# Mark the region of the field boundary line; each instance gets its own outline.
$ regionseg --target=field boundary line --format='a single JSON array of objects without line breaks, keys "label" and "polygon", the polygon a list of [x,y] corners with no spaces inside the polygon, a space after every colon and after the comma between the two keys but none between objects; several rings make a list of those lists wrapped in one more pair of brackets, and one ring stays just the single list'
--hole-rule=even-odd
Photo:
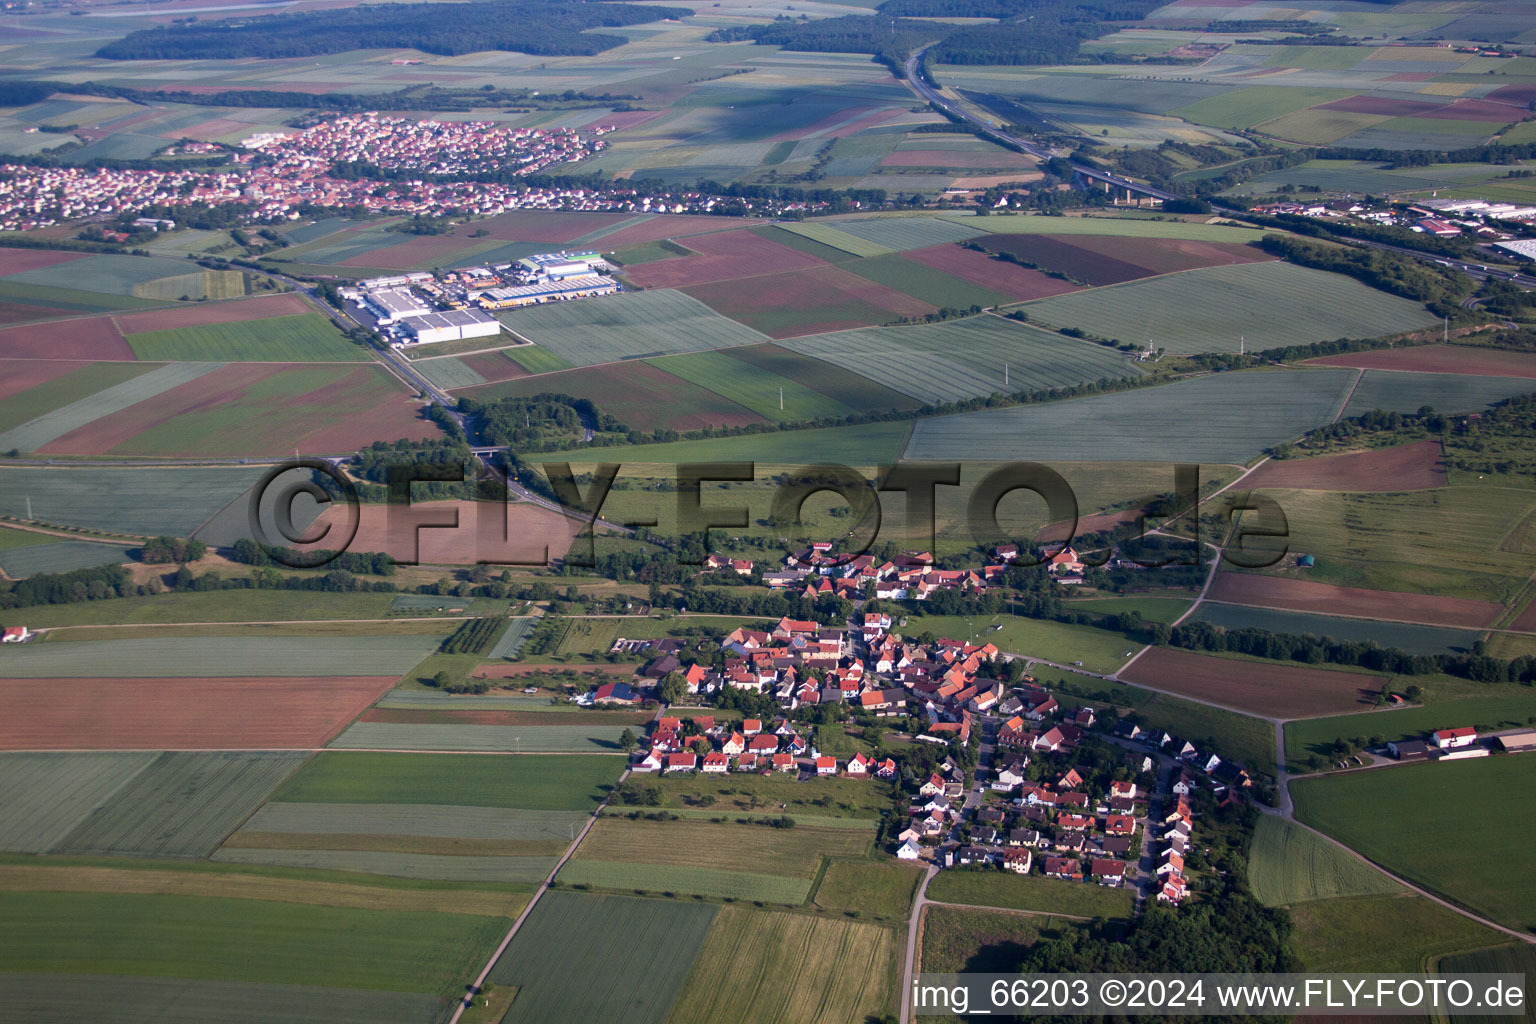
[{"label": "field boundary line", "polygon": [[571,858],[597,821],[608,804],[612,794],[628,777],[631,771],[626,767],[610,792],[592,813],[581,831],[553,867],[519,914],[497,948],[492,954],[466,993],[458,999],[458,1004],[448,1024],[457,1024],[465,1011],[509,946],[522,926],[558,873]]},{"label": "field boundary line", "polygon": [[1344,413],[1363,378],[1366,371],[1365,369],[1357,369],[1357,377],[1341,401],[1337,410],[1328,422],[1333,423],[1337,422]]}]

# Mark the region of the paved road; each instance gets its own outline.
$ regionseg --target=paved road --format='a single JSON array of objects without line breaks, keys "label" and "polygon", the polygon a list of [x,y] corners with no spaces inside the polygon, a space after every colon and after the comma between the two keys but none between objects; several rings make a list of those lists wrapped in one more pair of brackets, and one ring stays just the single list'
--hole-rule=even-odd
[{"label": "paved road", "polygon": [[[563,866],[571,857],[590,831],[608,802],[606,797],[535,892],[486,963],[456,1008],[448,1024],[457,1024],[465,1011],[472,1003],[474,995],[478,993],[492,970]],[[622,784],[630,774],[628,768],[619,776],[618,784]]]},{"label": "paved road", "polygon": [[930,903],[926,896],[927,888],[940,869],[936,864],[929,864],[925,876],[919,886],[908,923],[903,979],[901,986],[900,1020],[905,1024],[912,1019],[911,1009],[911,994],[916,962],[921,923],[924,908]]}]

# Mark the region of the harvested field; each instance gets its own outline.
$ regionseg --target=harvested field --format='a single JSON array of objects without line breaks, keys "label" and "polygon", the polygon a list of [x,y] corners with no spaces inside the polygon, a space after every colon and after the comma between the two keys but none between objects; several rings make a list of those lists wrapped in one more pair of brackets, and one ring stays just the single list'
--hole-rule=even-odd
[{"label": "harvested field", "polygon": [[52,321],[45,325],[8,327],[0,330],[0,358],[99,360],[134,360],[136,356],[109,316],[88,316]]},{"label": "harvested field", "polygon": [[1372,706],[1387,676],[1294,667],[1214,657],[1164,648],[1154,648],[1147,651],[1120,675],[1128,682],[1196,699],[1206,700],[1255,715],[1286,718],[1359,710]]},{"label": "harvested field", "polygon": [[1217,575],[1208,596],[1215,601],[1326,614],[1345,614],[1434,623],[1445,626],[1474,628],[1490,626],[1504,610],[1500,604],[1475,600],[1337,586],[1305,580],[1235,572],[1222,572]]},{"label": "harvested field", "polygon": [[[602,411],[643,432],[658,429],[690,430],[711,426],[736,426],[766,422],[765,417],[727,397],[668,372],[660,366],[636,360],[587,367],[466,389],[464,396],[481,400],[553,392],[591,399]],[[751,372],[744,366],[743,376]]]},{"label": "harvested field", "polygon": [[1447,483],[1441,441],[1426,441],[1353,453],[1268,461],[1243,481],[1244,488],[1290,488],[1302,490],[1346,491],[1356,493],[1409,491],[1443,487]]},{"label": "harvested field", "polygon": [[[296,448],[307,453],[353,452],[382,437],[422,439],[440,437],[441,429],[421,415],[421,407],[398,381],[380,366],[278,364],[228,364],[185,384],[66,433],[47,445],[47,454],[119,454],[153,456],[252,456],[290,453]],[[171,364],[180,368],[208,364]]]},{"label": "harvested field", "polygon": [[1308,360],[1309,363],[1379,370],[1413,371],[1417,372],[1536,378],[1536,354],[1466,345],[1429,345],[1343,354]]},{"label": "harvested field", "polygon": [[911,250],[903,254],[905,258],[1007,296],[1011,301],[1024,301],[1046,297],[1076,290],[1079,286],[1032,269],[997,259],[955,244],[942,245]]},{"label": "harvested field", "polygon": [[129,334],[240,322],[313,313],[316,309],[299,294],[290,292],[215,303],[202,303],[146,312],[113,314],[110,318],[122,333]]},{"label": "harvested field", "polygon": [[886,323],[902,317],[920,316],[936,312],[936,307],[832,265],[689,287],[684,291],[719,312],[776,339]]},{"label": "harvested field", "polygon": [[54,848],[56,852],[172,857],[207,857],[304,758],[301,754],[275,753],[192,753],[170,752],[160,756],[84,820]]},{"label": "harvested field", "polygon": [[739,229],[690,238],[688,247],[700,255],[660,260],[627,269],[624,275],[646,288],[675,288],[822,266],[823,262],[807,254],[769,240],[749,230]]},{"label": "harvested field", "polygon": [[0,278],[25,271],[39,269],[81,258],[85,254],[79,253],[38,249],[0,247]]},{"label": "harvested field", "polygon": [[321,746],[394,684],[395,676],[364,678],[351,677],[118,679],[90,678],[41,681],[11,678],[0,680],[0,748],[34,750],[85,749],[287,748]]},{"label": "harvested field", "polygon": [[[518,994],[504,1020],[506,1024],[541,1024],[552,1021],[623,1021],[627,1024],[661,1024],[666,1021],[719,909],[714,905],[553,891],[545,894],[488,977],[497,987],[516,986]],[[577,964],[604,964],[599,975],[571,968]]]},{"label": "harvested field", "polygon": [[528,371],[517,363],[505,352],[500,350],[492,352],[483,352],[460,357],[458,361],[478,375],[486,382],[495,382],[520,378],[528,375]]},{"label": "harvested field", "polygon": [[[504,560],[510,564],[545,564],[549,558],[562,557],[582,524],[539,506],[518,502],[504,506],[496,502],[436,501],[415,503],[408,507],[373,504],[361,504],[359,528],[348,550],[386,553],[401,563],[442,564],[472,564],[479,560]],[[332,505],[316,520],[319,527],[330,526],[336,531],[344,531],[348,522],[345,508]],[[497,529],[496,518],[504,509],[506,517],[505,542]],[[481,512],[490,517],[489,534],[482,540]],[[316,546],[327,544],[324,538]]]},{"label": "harvested field", "polygon": [[0,790],[0,851],[42,854],[55,846],[86,817],[157,759],[153,753],[15,753],[0,755],[0,774],[7,782]]},{"label": "harvested field", "polygon": [[887,927],[848,920],[730,906],[721,909],[670,1018],[671,1024],[708,1024],[725,1019],[742,1024],[770,1024],[789,1020],[799,1024],[838,1024],[879,1018],[895,1004],[900,951],[897,932]]}]

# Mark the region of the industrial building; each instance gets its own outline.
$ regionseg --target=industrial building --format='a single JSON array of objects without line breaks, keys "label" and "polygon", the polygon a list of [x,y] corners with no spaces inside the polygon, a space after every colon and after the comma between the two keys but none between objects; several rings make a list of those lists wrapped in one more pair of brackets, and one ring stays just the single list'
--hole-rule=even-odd
[{"label": "industrial building", "polygon": [[495,318],[477,310],[464,309],[428,313],[403,318],[400,323],[409,344],[428,344],[483,337],[494,337],[500,334],[501,324]]},{"label": "industrial building", "polygon": [[477,300],[485,309],[503,309],[545,302],[581,298],[611,294],[618,290],[617,282],[613,279],[602,275],[583,275],[548,283],[489,289],[478,293]]},{"label": "industrial building", "polygon": [[1495,247],[1526,260],[1536,260],[1536,240],[1519,240],[1515,241],[1495,243]]},{"label": "industrial building", "polygon": [[597,252],[585,252],[540,254],[520,259],[517,264],[518,271],[532,283],[547,281],[559,281],[576,277],[591,276],[607,268],[607,264]]},{"label": "industrial building", "polygon": [[384,288],[367,292],[361,296],[362,303],[377,319],[379,325],[383,326],[393,324],[409,317],[418,317],[432,312],[431,307],[420,297],[407,288]]}]

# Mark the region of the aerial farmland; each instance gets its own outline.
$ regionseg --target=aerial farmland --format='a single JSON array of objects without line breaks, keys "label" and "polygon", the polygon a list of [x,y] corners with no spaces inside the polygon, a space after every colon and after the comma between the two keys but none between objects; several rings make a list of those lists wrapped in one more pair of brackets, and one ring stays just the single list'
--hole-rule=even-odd
[{"label": "aerial farmland", "polygon": [[33,1],[0,16],[0,882],[0,1021],[466,1024],[908,1024],[927,1014],[923,976],[1395,971],[1426,980],[1531,967],[1530,816],[1521,812],[1536,736],[1536,17],[1503,2],[1213,6],[1201,0],[816,0],[788,5],[485,0],[377,5]]}]

